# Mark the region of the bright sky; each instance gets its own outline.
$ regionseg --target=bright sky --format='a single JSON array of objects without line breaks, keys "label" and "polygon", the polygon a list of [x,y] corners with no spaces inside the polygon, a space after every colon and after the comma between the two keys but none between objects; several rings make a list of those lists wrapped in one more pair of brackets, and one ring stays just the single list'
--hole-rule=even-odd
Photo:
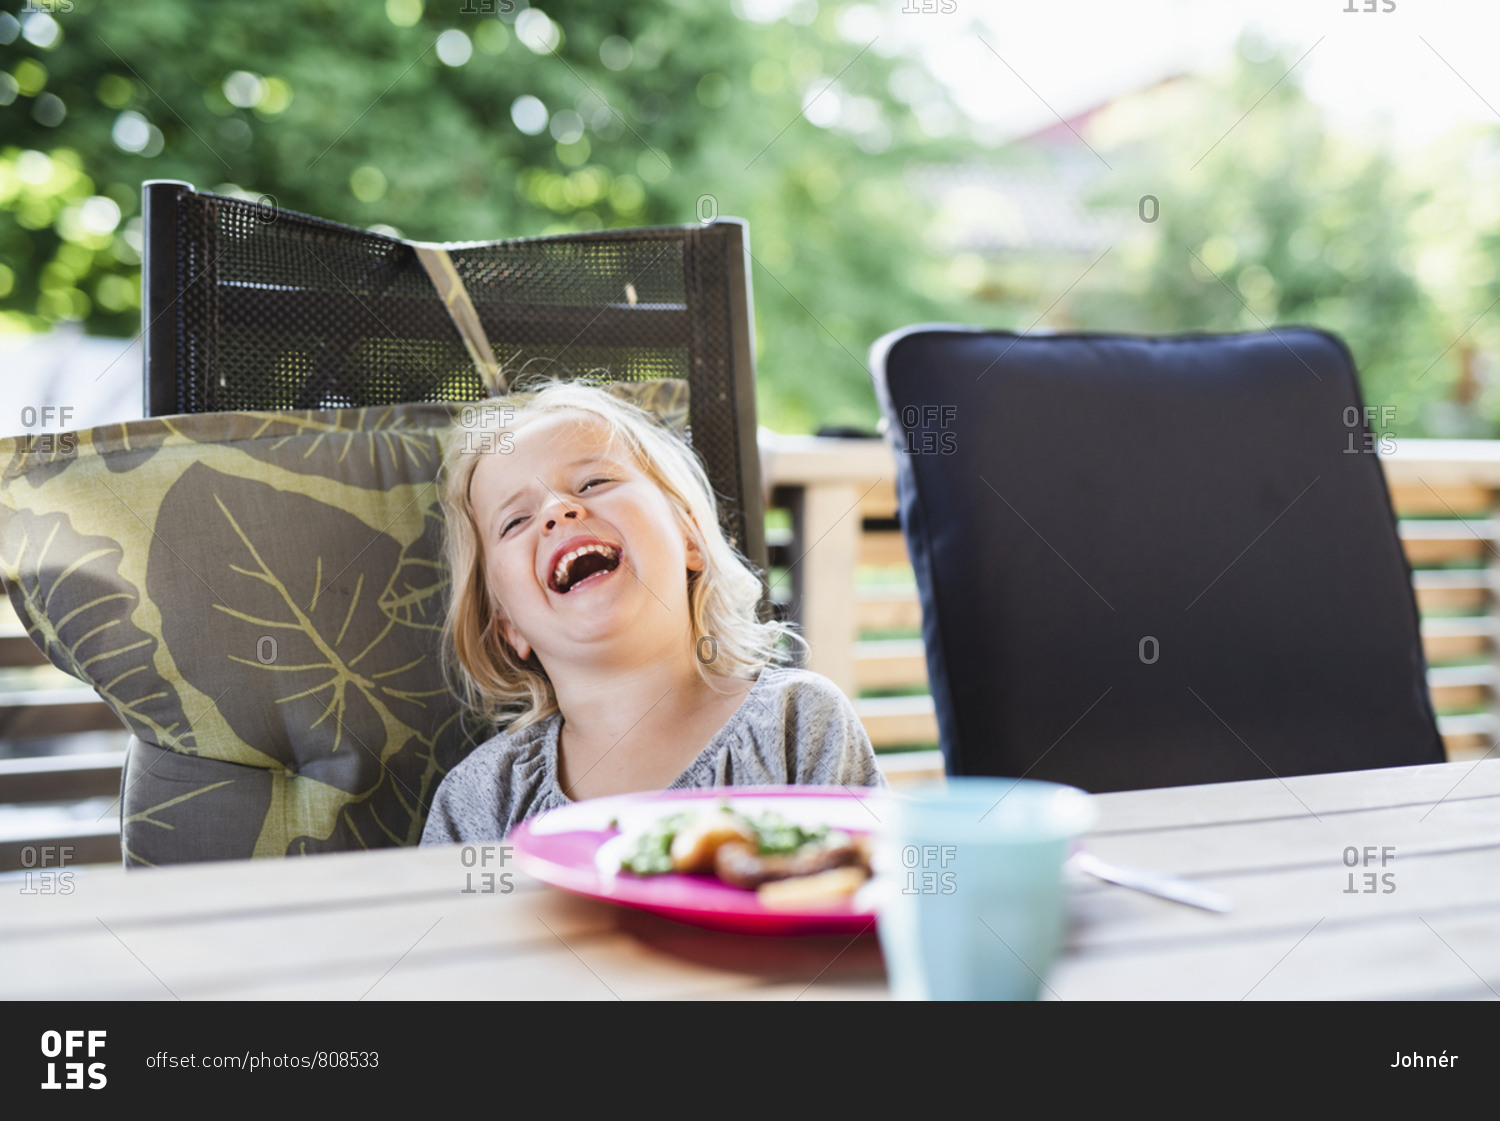
[{"label": "bright sky", "polygon": [[[1390,0],[1118,0],[882,0],[863,20],[843,21],[847,36],[862,26],[887,37],[919,42],[935,73],[947,82],[968,112],[1006,134],[1023,134],[1057,120],[1041,99],[1065,117],[1175,72],[1214,69],[1223,65],[1242,30],[1257,30],[1303,61],[1295,69],[1309,95],[1326,107],[1338,126],[1361,132],[1380,129],[1386,117],[1400,146],[1420,144],[1463,122],[1500,123],[1500,69],[1495,66],[1500,27],[1500,5],[1493,0],[1395,0],[1395,11],[1384,11]],[[1367,2],[1382,10],[1364,12]]]}]

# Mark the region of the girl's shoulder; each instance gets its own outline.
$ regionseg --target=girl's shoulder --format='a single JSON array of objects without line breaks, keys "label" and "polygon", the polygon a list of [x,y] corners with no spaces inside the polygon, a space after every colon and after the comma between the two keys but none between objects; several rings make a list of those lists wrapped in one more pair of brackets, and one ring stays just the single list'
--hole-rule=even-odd
[{"label": "girl's shoulder", "polygon": [[438,794],[451,798],[479,792],[492,798],[496,791],[515,786],[517,779],[529,779],[524,785],[537,785],[545,780],[552,767],[550,759],[561,717],[553,715],[515,730],[498,731],[466,755],[444,778]]},{"label": "girl's shoulder", "polygon": [[742,705],[695,764],[674,786],[811,784],[882,785],[870,741],[850,700],[832,680],[811,670],[782,666],[765,667]]},{"label": "girl's shoulder", "polygon": [[465,756],[465,762],[482,752],[492,755],[507,752],[512,753],[538,749],[546,740],[550,727],[562,719],[558,713],[552,713],[521,728],[497,728],[494,734]]},{"label": "girl's shoulder", "polygon": [[829,678],[810,670],[785,666],[768,666],[763,669],[743,703],[721,732],[719,739],[742,739],[746,736],[761,743],[794,741],[805,744],[810,736],[817,741],[842,738],[859,723],[852,704],[839,687]]},{"label": "girl's shoulder", "polygon": [[533,813],[562,801],[556,790],[556,745],[560,716],[556,714],[518,730],[503,730],[484,742],[450,770],[439,785],[423,836],[423,844],[503,839],[514,825]]},{"label": "girl's shoulder", "polygon": [[792,666],[767,666],[762,671],[752,691],[765,700],[772,694],[797,703],[822,703],[842,707],[849,704],[848,699],[840,688],[830,679],[814,671]]}]

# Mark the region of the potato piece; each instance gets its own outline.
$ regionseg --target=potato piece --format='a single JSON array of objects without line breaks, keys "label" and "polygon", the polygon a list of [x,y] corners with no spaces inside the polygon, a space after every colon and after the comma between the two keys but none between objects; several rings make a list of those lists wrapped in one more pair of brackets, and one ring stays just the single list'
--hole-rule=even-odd
[{"label": "potato piece", "polygon": [[720,846],[732,842],[757,843],[757,838],[752,828],[743,820],[728,810],[721,809],[703,814],[676,834],[669,851],[674,872],[694,874],[713,872],[717,852]]},{"label": "potato piece", "polygon": [[834,868],[815,874],[765,883],[757,889],[757,898],[762,905],[773,910],[798,910],[831,904],[851,897],[870,876],[865,868],[855,865]]}]

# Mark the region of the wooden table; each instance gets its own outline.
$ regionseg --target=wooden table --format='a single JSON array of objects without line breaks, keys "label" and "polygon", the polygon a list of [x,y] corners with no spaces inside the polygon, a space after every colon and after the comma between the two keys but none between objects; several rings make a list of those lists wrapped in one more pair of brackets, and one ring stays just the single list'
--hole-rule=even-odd
[{"label": "wooden table", "polygon": [[[513,891],[484,893],[483,868],[472,851],[449,847],[145,870],[78,869],[68,894],[23,894],[25,879],[0,879],[0,996],[8,998],[634,998],[650,997],[879,998],[887,993],[874,933],[854,938],[762,939],[712,934],[564,894],[512,873]],[[1402,997],[1490,999],[1500,987],[1500,760],[1103,795],[1101,822],[1087,846],[1103,859],[1187,874],[1232,894],[1236,911],[1218,916],[1093,882],[1074,886],[1069,946],[1049,974],[1043,996],[1063,998],[1311,998]]]}]

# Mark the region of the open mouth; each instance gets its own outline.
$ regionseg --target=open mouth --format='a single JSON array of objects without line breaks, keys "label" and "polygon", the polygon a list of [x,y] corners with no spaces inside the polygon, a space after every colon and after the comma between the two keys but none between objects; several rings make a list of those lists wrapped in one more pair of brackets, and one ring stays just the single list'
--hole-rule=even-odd
[{"label": "open mouth", "polygon": [[619,567],[622,555],[618,547],[602,541],[590,541],[566,552],[556,559],[549,580],[550,588],[559,594],[566,594],[589,582],[596,582]]}]

